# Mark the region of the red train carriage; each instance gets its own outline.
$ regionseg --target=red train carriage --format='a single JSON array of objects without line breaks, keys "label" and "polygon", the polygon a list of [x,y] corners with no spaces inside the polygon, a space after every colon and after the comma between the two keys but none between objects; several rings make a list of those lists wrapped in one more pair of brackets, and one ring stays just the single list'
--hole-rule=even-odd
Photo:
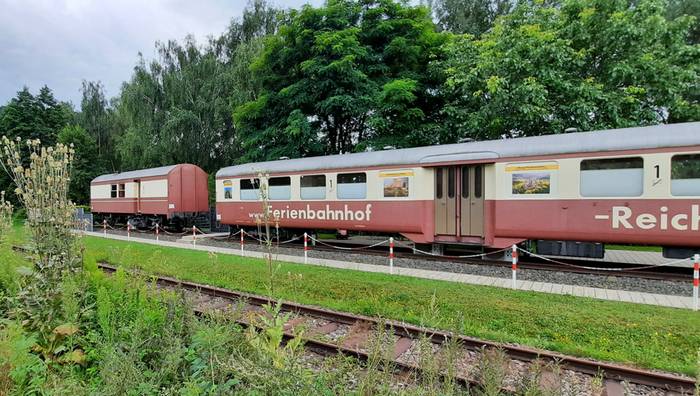
[{"label": "red train carriage", "polygon": [[[577,246],[577,251],[567,254],[596,256],[594,242],[664,245],[666,255],[687,257],[689,253],[700,250],[700,123],[677,124],[499,140],[264,162],[223,168],[217,174],[217,212],[223,224],[251,226],[260,212],[258,172],[269,174],[268,184],[272,214],[279,219],[280,227],[304,229],[351,230],[400,233],[417,243],[482,245],[491,248],[501,248],[529,240],[573,242],[555,246]],[[542,247],[553,246],[542,241]]]},{"label": "red train carriage", "polygon": [[91,183],[91,208],[93,213],[111,222],[128,221],[137,227],[148,227],[157,222],[163,225],[170,225],[177,228],[191,224],[194,218],[209,211],[208,194],[208,176],[200,167],[189,164],[174,165],[98,176]]}]

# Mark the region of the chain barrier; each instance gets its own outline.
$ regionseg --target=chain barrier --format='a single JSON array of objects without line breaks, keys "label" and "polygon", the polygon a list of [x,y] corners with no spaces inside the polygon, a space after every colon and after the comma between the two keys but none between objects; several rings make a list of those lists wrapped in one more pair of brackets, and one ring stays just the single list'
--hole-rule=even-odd
[{"label": "chain barrier", "polygon": [[[700,256],[696,254],[692,257],[670,261],[665,263],[626,268],[619,268],[586,266],[573,264],[547,257],[516,246],[509,247],[485,253],[462,255],[447,255],[423,251],[401,241],[395,241],[393,237],[370,245],[353,247],[343,247],[330,244],[304,233],[304,262],[308,264],[309,241],[341,251],[356,251],[369,249],[389,243],[389,261],[390,273],[393,274],[394,261],[395,257],[394,252],[395,245],[412,249],[416,253],[434,257],[449,258],[474,258],[501,253],[510,250],[512,258],[512,288],[517,289],[517,277],[519,253],[525,254],[552,263],[568,267],[596,271],[621,272],[628,271],[634,271],[668,266],[685,262],[692,261],[694,265],[693,282],[693,310],[698,311],[700,282]],[[245,235],[261,244],[266,242],[258,238],[242,229],[235,233],[227,235],[224,239],[229,239],[240,234],[240,244],[241,254],[244,254]],[[156,230],[156,238],[158,238],[158,231],[162,230],[165,234],[181,236],[190,232],[186,231],[179,233],[170,233],[157,224],[149,229],[144,231],[132,228],[128,223],[126,227],[128,234],[133,229],[142,234]],[[197,227],[192,226],[193,242],[196,246],[196,234],[210,235]],[[287,244],[299,240],[301,236],[296,236],[286,241],[276,241],[277,246]],[[121,230],[125,228],[115,228],[103,221],[102,227],[105,233],[107,228],[114,230]]]},{"label": "chain barrier", "polygon": [[[294,237],[288,240],[284,241],[277,241],[277,240],[273,238],[272,242],[279,245],[286,244],[299,240],[302,237],[298,236],[294,236]],[[260,243],[266,243],[266,241],[262,239],[260,239],[249,233],[242,230],[231,236],[236,236],[239,232],[243,232],[245,237],[246,236]]]},{"label": "chain barrier", "polygon": [[322,240],[317,239],[310,235],[308,235],[308,238],[316,243],[333,248],[334,249],[346,251],[360,250],[364,250],[369,249],[389,243],[390,239],[387,239],[371,245],[366,246],[352,247],[342,247],[323,242]]},{"label": "chain barrier", "polygon": [[519,248],[518,250],[533,257],[557,264],[575,268],[590,270],[608,271],[615,272],[632,271],[655,268],[658,267],[668,266],[692,260],[692,257],[688,258],[680,259],[664,263],[658,264],[646,265],[637,267],[625,268],[595,267],[578,265],[564,262],[557,260],[531,252],[525,249]]},{"label": "chain barrier", "polygon": [[429,256],[435,257],[450,258],[472,258],[483,257],[508,251],[512,247],[504,248],[499,250],[483,253],[464,255],[447,255],[430,252],[428,252],[418,249],[413,246],[406,244],[401,241],[395,241],[396,244],[402,247],[413,249],[414,252]]}]

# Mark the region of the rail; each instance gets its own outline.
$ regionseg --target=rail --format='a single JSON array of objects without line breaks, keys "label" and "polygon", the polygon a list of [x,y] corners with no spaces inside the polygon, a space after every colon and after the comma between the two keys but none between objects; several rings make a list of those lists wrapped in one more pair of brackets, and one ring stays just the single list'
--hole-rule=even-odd
[{"label": "rail", "polygon": [[[503,350],[510,358],[526,362],[544,361],[558,364],[565,368],[591,376],[602,374],[607,381],[621,382],[623,381],[658,388],[669,391],[691,393],[695,388],[695,379],[675,374],[641,369],[612,363],[581,358],[550,351],[515,345],[488,341],[444,331],[416,326],[411,324],[336,311],[289,302],[280,302],[282,311],[295,313],[347,325],[361,323],[370,324],[375,330],[382,326],[397,337],[394,346],[394,358],[396,367],[404,370],[415,371],[420,367],[398,361],[399,355],[407,350],[410,345],[409,341],[426,338],[438,346],[437,351],[443,344],[452,340],[468,350],[481,351],[485,348],[497,348]],[[161,284],[198,292],[205,295],[249,303],[257,306],[278,304],[274,300],[268,297],[239,292],[222,288],[209,286],[157,275],[155,280]],[[348,341],[336,344],[310,337],[304,337],[303,341],[312,348],[319,348],[329,352],[341,353],[367,359],[367,352],[362,350],[363,340]],[[289,330],[297,324],[290,321],[286,325],[285,337],[292,338],[298,336]],[[112,272],[116,271],[117,267],[102,263],[97,266],[105,271]],[[473,380],[464,377],[458,377],[460,382],[475,384]]]}]

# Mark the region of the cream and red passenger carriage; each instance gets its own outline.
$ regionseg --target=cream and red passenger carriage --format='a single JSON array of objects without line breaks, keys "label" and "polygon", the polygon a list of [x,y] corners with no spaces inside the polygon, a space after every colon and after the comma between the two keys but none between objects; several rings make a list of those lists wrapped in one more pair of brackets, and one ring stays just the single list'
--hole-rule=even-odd
[{"label": "cream and red passenger carriage", "polygon": [[90,188],[91,192],[91,210],[100,220],[105,219],[112,223],[124,223],[128,221],[133,225],[139,227],[149,227],[156,223],[166,226],[170,225],[177,228],[191,224],[194,218],[209,211],[208,190],[208,176],[201,168],[190,164],[175,165],[103,175],[92,180]]},{"label": "cream and red passenger carriage", "polygon": [[417,243],[481,245],[490,248],[501,248],[526,241],[566,241],[555,246],[577,246],[575,255],[599,255],[594,243],[650,244],[664,246],[666,255],[688,257],[688,251],[700,251],[700,123],[677,124],[477,142],[264,162],[233,166],[221,169],[216,176],[217,213],[222,223],[243,227],[254,226],[260,210],[258,174],[269,174],[269,197],[273,216],[278,219],[280,227],[304,230],[345,230],[399,233]]}]

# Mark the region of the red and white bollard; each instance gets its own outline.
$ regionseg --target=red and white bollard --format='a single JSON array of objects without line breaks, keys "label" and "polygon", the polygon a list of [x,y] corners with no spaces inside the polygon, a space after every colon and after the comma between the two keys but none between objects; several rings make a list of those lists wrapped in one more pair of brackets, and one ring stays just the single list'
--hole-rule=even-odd
[{"label": "red and white bollard", "polygon": [[308,235],[305,231],[304,236],[304,263],[307,264],[308,262],[308,249],[309,251],[308,242]]},{"label": "red and white bollard", "polygon": [[156,241],[159,241],[159,225],[157,222],[155,228]]},{"label": "red and white bollard", "polygon": [[394,238],[390,236],[389,243],[389,258],[390,274],[393,274],[394,256]]},{"label": "red and white bollard", "polygon": [[240,243],[241,255],[243,255],[244,251],[244,242],[245,244],[244,237],[245,232],[241,227],[240,234]]},{"label": "red and white bollard", "polygon": [[696,311],[698,310],[699,286],[700,288],[700,254],[695,254],[694,257],[693,285],[693,310]]},{"label": "red and white bollard", "polygon": [[131,228],[130,222],[129,224],[127,221],[127,239],[130,240]]},{"label": "red and white bollard", "polygon": [[107,222],[105,218],[103,221],[103,233],[106,238],[107,235]]},{"label": "red and white bollard", "polygon": [[196,245],[196,226],[193,225],[192,228],[193,241],[193,245],[197,246]]},{"label": "red and white bollard", "polygon": [[512,288],[515,289],[517,288],[517,275],[518,255],[517,246],[514,244],[512,247]]}]

